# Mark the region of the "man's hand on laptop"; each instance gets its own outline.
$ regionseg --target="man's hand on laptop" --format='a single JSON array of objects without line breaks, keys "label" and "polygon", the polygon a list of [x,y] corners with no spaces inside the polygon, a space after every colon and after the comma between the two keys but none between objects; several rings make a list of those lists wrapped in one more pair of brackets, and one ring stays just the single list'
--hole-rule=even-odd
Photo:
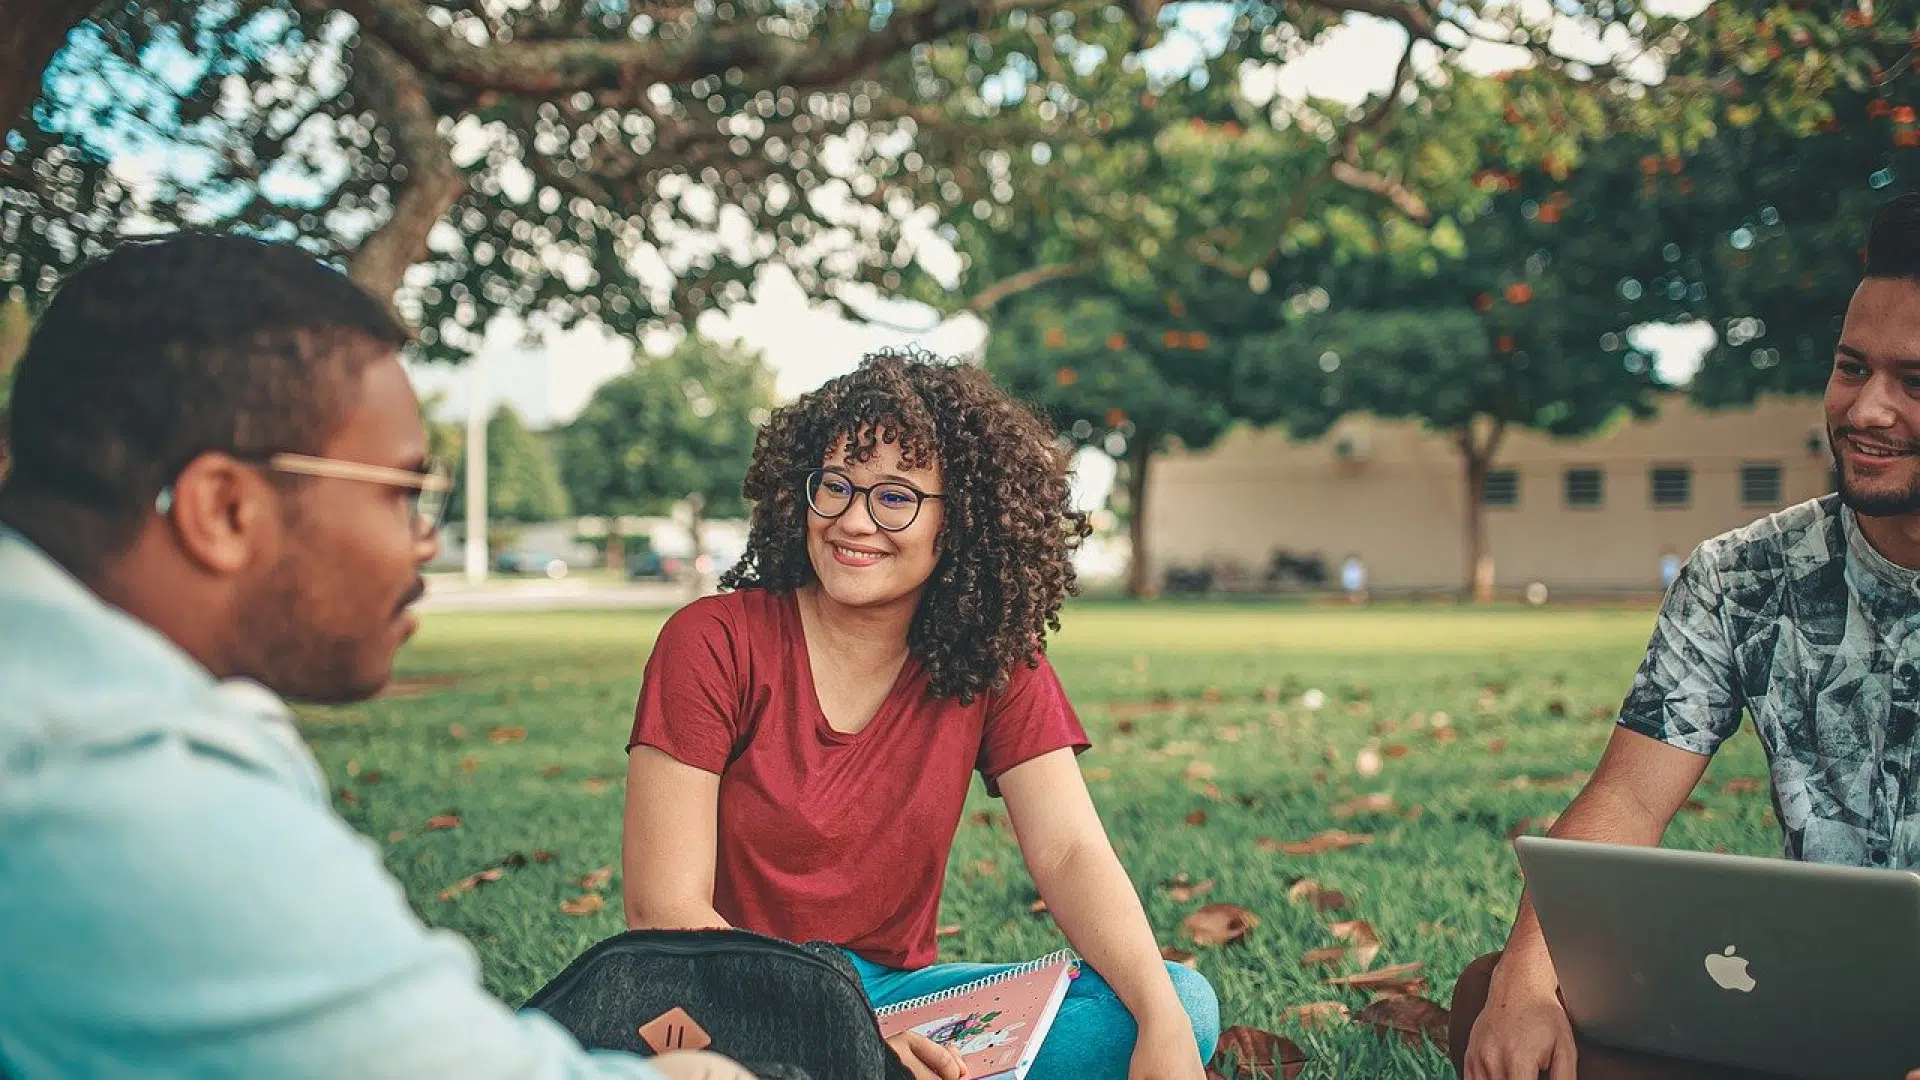
[{"label": "man's hand on laptop", "polygon": [[1536,1080],[1544,1072],[1554,1080],[1576,1080],[1576,1053],[1570,1021],[1558,997],[1556,976],[1550,963],[1543,958],[1532,962],[1503,960],[1494,970],[1485,1006],[1471,1032],[1467,1054],[1465,1080]]},{"label": "man's hand on laptop", "polygon": [[707,1052],[679,1051],[656,1056],[647,1063],[670,1080],[754,1080],[753,1074],[729,1059],[720,1055]]}]

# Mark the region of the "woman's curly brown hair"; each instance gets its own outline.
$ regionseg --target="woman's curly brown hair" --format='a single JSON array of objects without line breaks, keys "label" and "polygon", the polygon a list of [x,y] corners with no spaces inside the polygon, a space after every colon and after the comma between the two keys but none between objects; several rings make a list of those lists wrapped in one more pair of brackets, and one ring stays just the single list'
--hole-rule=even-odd
[{"label": "woman's curly brown hair", "polygon": [[858,369],[776,411],[759,433],[743,493],[753,507],[745,553],[721,579],[721,587],[794,590],[816,579],[807,550],[804,478],[842,437],[849,461],[870,461],[883,434],[910,469],[937,464],[943,475],[945,518],[936,542],[939,560],[921,596],[907,636],[910,653],[927,669],[932,694],[970,702],[974,696],[1001,687],[1017,662],[1036,666],[1065,598],[1078,593],[1071,552],[1091,532],[1086,516],[1071,505],[1068,459],[1050,428],[979,369],[915,352],[884,351],[866,357]]}]

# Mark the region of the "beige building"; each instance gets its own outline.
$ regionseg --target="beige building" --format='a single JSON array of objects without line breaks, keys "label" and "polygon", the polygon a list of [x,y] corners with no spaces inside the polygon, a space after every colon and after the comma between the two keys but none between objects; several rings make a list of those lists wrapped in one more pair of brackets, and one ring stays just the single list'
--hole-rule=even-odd
[{"label": "beige building", "polygon": [[[1664,398],[1654,419],[1620,422],[1590,438],[1562,441],[1531,432],[1509,431],[1488,474],[1486,528],[1497,591],[1511,596],[1537,580],[1559,596],[1660,589],[1663,552],[1685,557],[1702,540],[1833,489],[1819,398],[1772,398],[1750,408],[1705,411],[1675,393]],[[1205,566],[1256,588],[1276,550],[1324,559],[1329,586],[1338,586],[1342,561],[1356,553],[1365,566],[1368,588],[1376,594],[1457,592],[1465,579],[1465,480],[1460,455],[1452,442],[1413,423],[1350,415],[1322,440],[1297,444],[1278,431],[1236,430],[1205,452],[1175,452],[1156,458],[1147,493],[1147,547],[1153,582],[1164,582],[1167,570]]]}]

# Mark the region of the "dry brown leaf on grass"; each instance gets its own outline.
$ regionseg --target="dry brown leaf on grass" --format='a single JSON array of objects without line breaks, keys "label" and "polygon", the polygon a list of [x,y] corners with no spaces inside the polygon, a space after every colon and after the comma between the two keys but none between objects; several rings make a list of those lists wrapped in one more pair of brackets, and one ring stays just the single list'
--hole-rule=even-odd
[{"label": "dry brown leaf on grass", "polygon": [[448,733],[451,738],[457,740],[463,739],[467,736],[467,731],[463,724],[455,723],[451,723],[448,727]]},{"label": "dry brown leaf on grass", "polygon": [[1332,923],[1330,930],[1336,938],[1348,942],[1352,950],[1354,962],[1361,968],[1368,968],[1381,950],[1381,940],[1371,924],[1362,919]]},{"label": "dry brown leaf on grass", "polygon": [[1383,753],[1387,758],[1396,759],[1405,758],[1410,752],[1409,747],[1403,744],[1390,744],[1383,748]]},{"label": "dry brown leaf on grass", "polygon": [[460,759],[459,766],[462,771],[468,773],[472,773],[477,770],[479,763],[478,758],[472,755],[467,755]]},{"label": "dry brown leaf on grass", "polygon": [[1049,912],[1049,907],[1047,903],[1044,899],[1039,899],[1032,902],[1029,908],[1030,913],[1035,914],[1043,914]]},{"label": "dry brown leaf on grass", "polygon": [[578,882],[584,891],[592,892],[603,889],[609,884],[613,870],[611,864],[596,869],[583,876]]},{"label": "dry brown leaf on grass", "polygon": [[1161,955],[1164,960],[1197,970],[1198,965],[1195,954],[1172,946],[1164,946],[1161,950]]},{"label": "dry brown leaf on grass", "polygon": [[936,938],[942,938],[955,936],[961,933],[963,928],[958,925],[949,925],[936,928]]},{"label": "dry brown leaf on grass", "polygon": [[1189,761],[1184,773],[1185,777],[1190,780],[1202,780],[1214,778],[1218,770],[1211,762],[1199,760]]},{"label": "dry brown leaf on grass", "polygon": [[565,771],[565,766],[558,764],[554,764],[543,767],[540,771],[540,775],[544,778],[552,779],[557,778],[563,775]]},{"label": "dry brown leaf on grass", "polygon": [[1375,1000],[1352,1017],[1352,1023],[1373,1028],[1377,1034],[1384,1036],[1391,1032],[1398,1033],[1404,1044],[1419,1049],[1427,1039],[1443,1054],[1449,1052],[1449,1031],[1450,1015],[1448,1010],[1425,998],[1408,995],[1388,995]]},{"label": "dry brown leaf on grass", "polygon": [[506,872],[501,867],[494,867],[467,876],[439,893],[438,898],[443,902],[450,901],[455,895],[476,889],[480,884],[500,881]]},{"label": "dry brown leaf on grass", "polygon": [[533,854],[533,858],[536,862],[543,863],[551,862],[555,857],[552,852],[545,850],[536,850]]},{"label": "dry brown leaf on grass", "polygon": [[1299,1023],[1302,1027],[1311,1027],[1346,1021],[1350,1018],[1350,1010],[1345,1004],[1338,1002],[1319,1002],[1290,1007],[1283,1011],[1280,1017],[1282,1024],[1290,1021]]},{"label": "dry brown leaf on grass", "polygon": [[570,900],[564,901],[560,905],[560,910],[565,914],[572,916],[583,916],[592,914],[600,910],[604,906],[605,898],[603,894],[597,893],[587,893]]},{"label": "dry brown leaf on grass", "polygon": [[1369,844],[1373,839],[1372,834],[1353,834],[1341,829],[1330,829],[1317,834],[1304,841],[1292,842],[1275,842],[1263,836],[1256,844],[1264,851],[1276,850],[1292,856],[1309,856]]},{"label": "dry brown leaf on grass", "polygon": [[969,871],[970,876],[979,877],[997,876],[999,871],[998,865],[994,860],[986,859],[980,859],[970,864]]},{"label": "dry brown leaf on grass", "polygon": [[1310,904],[1318,911],[1323,912],[1344,908],[1348,902],[1347,897],[1340,891],[1326,888],[1311,878],[1302,878],[1292,883],[1289,888],[1288,897],[1294,902]]},{"label": "dry brown leaf on grass", "polygon": [[457,828],[461,825],[461,818],[454,814],[441,814],[429,818],[426,824],[427,830],[441,830]]},{"label": "dry brown leaf on grass", "polygon": [[1396,802],[1385,792],[1375,792],[1352,799],[1334,806],[1331,810],[1332,816],[1337,819],[1346,819],[1362,814],[1391,813],[1397,810]]},{"label": "dry brown leaf on grass", "polygon": [[1162,884],[1170,898],[1179,903],[1185,903],[1205,895],[1215,887],[1215,881],[1209,878],[1194,883],[1184,871]]},{"label": "dry brown leaf on grass", "polygon": [[1182,927],[1197,946],[1205,947],[1229,944],[1244,937],[1259,925],[1260,919],[1253,913],[1238,905],[1216,903],[1207,905],[1190,914],[1183,920]]},{"label": "dry brown leaf on grass", "polygon": [[602,794],[611,787],[611,781],[605,778],[597,777],[588,777],[583,782],[583,786],[586,792],[591,795]]},{"label": "dry brown leaf on grass", "polygon": [[1185,824],[1189,826],[1204,826],[1207,822],[1208,816],[1205,810],[1194,810],[1185,819]]},{"label": "dry brown leaf on grass", "polygon": [[1485,748],[1488,753],[1495,754],[1503,753],[1506,749],[1508,745],[1508,740],[1504,737],[1492,739],[1487,743]]},{"label": "dry brown leaf on grass", "polygon": [[525,740],[527,733],[523,727],[512,726],[508,727],[496,727],[489,730],[488,736],[490,740],[496,743],[502,743]]},{"label": "dry brown leaf on grass", "polygon": [[1299,1076],[1308,1060],[1304,1051],[1292,1040],[1263,1030],[1236,1025],[1221,1033],[1210,1069],[1228,1080],[1265,1080],[1269,1078],[1288,1080]]},{"label": "dry brown leaf on grass", "polygon": [[1721,787],[1721,791],[1725,794],[1732,795],[1757,793],[1767,790],[1767,783],[1760,779],[1752,777],[1738,777],[1727,780]]},{"label": "dry brown leaf on grass", "polygon": [[1327,985],[1341,986],[1356,990],[1414,994],[1426,989],[1426,979],[1416,974],[1422,969],[1423,963],[1416,961],[1324,980]]},{"label": "dry brown leaf on grass", "polygon": [[1329,946],[1309,950],[1302,955],[1300,963],[1303,967],[1336,966],[1345,958],[1349,950],[1346,946]]},{"label": "dry brown leaf on grass", "polygon": [[1433,729],[1432,738],[1437,742],[1443,744],[1450,744],[1456,741],[1458,737],[1457,730],[1449,726]]}]

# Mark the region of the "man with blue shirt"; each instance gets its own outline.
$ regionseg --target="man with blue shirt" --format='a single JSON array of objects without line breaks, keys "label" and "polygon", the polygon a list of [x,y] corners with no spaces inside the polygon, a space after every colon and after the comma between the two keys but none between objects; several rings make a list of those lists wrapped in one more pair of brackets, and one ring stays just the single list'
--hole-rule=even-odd
[{"label": "man with blue shirt", "polygon": [[[1833,355],[1823,411],[1841,488],[1702,543],[1673,580],[1607,749],[1591,778],[1550,832],[1567,839],[1650,846],[1657,844],[1718,750],[1748,715],[1766,752],[1784,857],[1811,862],[1881,868],[1920,868],[1920,194],[1910,193],[1881,206],[1869,229],[1864,275],[1849,304]],[[1747,1078],[1746,1072],[1623,1052],[1578,1040],[1557,995],[1557,979],[1531,902],[1524,898],[1504,954],[1480,958],[1461,976],[1453,999],[1451,1044],[1455,1067],[1465,1080],[1688,1077]]]},{"label": "man with blue shirt", "polygon": [[543,1014],[514,1012],[483,992],[471,948],[420,923],[373,847],[330,811],[325,781],[281,698],[338,703],[368,698],[388,682],[395,653],[416,627],[408,608],[424,591],[420,568],[435,554],[448,474],[428,462],[418,404],[397,354],[407,335],[383,305],[297,248],[228,236],[184,235],[126,246],[73,276],[36,324],[12,394],[10,473],[0,485],[0,1074],[12,1080],[132,1077],[740,1080],[749,1074],[713,1054],[635,1057],[587,1051]]}]

